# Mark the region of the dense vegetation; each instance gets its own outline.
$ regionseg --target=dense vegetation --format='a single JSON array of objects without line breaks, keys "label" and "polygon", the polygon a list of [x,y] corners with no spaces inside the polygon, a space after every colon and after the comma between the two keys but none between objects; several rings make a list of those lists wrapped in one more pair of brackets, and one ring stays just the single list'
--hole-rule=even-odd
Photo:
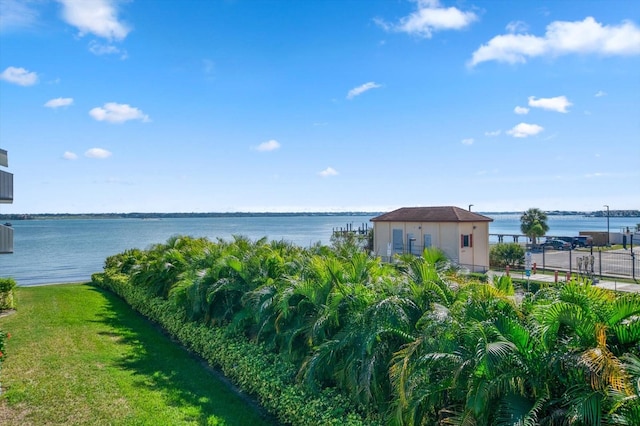
[{"label": "dense vegetation", "polygon": [[333,248],[318,246],[306,250],[283,242],[251,241],[239,236],[230,241],[176,237],[145,251],[134,249],[107,258],[104,273],[94,275],[94,282],[123,296],[134,307],[158,322],[250,392],[284,422],[294,424],[357,424],[560,425],[637,424],[640,417],[640,300],[637,294],[618,295],[578,280],[540,289],[534,294],[517,291],[508,276],[484,282],[452,270],[441,252],[428,250],[421,257],[405,256],[388,265],[349,244],[337,242]]}]

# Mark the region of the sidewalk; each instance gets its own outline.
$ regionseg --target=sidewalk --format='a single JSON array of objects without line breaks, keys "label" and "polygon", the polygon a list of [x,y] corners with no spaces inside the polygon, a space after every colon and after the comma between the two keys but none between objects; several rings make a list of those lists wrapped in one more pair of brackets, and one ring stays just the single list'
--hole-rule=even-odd
[{"label": "sidewalk", "polygon": [[[640,293],[640,284],[616,281],[614,278],[607,278],[597,281],[595,286],[615,291]],[[533,281],[554,283],[555,279],[554,275],[538,274],[530,274],[532,275],[528,278]],[[527,277],[522,273],[518,271],[510,274],[512,278],[527,279]],[[501,271],[489,271],[487,275],[504,275],[505,272]],[[561,273],[558,277],[558,281],[566,281],[566,273]],[[575,273],[573,277],[578,276]]]}]

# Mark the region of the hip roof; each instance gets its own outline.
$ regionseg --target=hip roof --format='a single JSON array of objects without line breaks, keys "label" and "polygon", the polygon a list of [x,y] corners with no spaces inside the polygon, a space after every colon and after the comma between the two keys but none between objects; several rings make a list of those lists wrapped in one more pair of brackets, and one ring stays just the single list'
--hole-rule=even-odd
[{"label": "hip roof", "polygon": [[468,222],[492,222],[493,219],[483,215],[453,206],[439,206],[435,207],[404,207],[378,216],[371,219],[372,222]]}]

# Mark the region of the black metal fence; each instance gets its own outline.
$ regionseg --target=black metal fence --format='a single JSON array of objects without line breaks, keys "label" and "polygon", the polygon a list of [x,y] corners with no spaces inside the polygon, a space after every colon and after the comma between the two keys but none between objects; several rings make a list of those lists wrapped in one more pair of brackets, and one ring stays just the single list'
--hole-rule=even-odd
[{"label": "black metal fence", "polygon": [[[422,256],[425,246],[412,241],[410,243],[403,246],[401,250],[400,249],[392,250],[389,256],[385,255],[381,255],[382,260],[386,262],[393,262],[393,255],[412,254],[415,256]],[[467,269],[472,272],[476,272],[483,273],[487,272],[489,269],[487,265],[468,264],[458,262],[460,259],[455,258],[449,259],[453,264],[461,268]],[[432,246],[434,248],[438,247]]]},{"label": "black metal fence", "polygon": [[551,250],[546,247],[537,252],[532,252],[532,261],[538,269],[545,271],[561,271],[589,275],[597,277],[614,277],[640,279],[640,252],[628,250],[622,251],[618,250],[610,251],[597,248],[588,249],[558,250]]}]

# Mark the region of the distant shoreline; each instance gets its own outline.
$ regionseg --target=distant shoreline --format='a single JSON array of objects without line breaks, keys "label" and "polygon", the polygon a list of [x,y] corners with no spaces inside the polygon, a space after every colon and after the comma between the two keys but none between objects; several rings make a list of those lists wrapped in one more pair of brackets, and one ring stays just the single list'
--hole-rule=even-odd
[{"label": "distant shoreline", "polygon": [[209,212],[199,213],[195,212],[187,213],[174,212],[170,213],[141,213],[135,212],[133,213],[82,213],[78,214],[68,213],[49,213],[27,214],[0,214],[0,221],[7,220],[64,219],[152,219],[175,218],[184,218],[249,217],[298,217],[311,216],[315,217],[320,216],[363,216],[367,215],[376,216],[385,212]]},{"label": "distant shoreline", "polygon": [[[58,219],[148,219],[183,218],[264,217],[299,217],[310,216],[314,217],[321,216],[376,216],[386,212],[348,211],[341,212],[173,212],[169,213],[149,212],[115,213],[46,213],[24,214],[0,214],[0,221],[31,220]],[[607,217],[607,212],[601,211],[546,211],[547,216],[574,216],[597,217]],[[640,210],[609,210],[609,217],[640,217]],[[506,211],[502,212],[475,212],[484,215],[493,215],[522,214],[522,211]]]}]

